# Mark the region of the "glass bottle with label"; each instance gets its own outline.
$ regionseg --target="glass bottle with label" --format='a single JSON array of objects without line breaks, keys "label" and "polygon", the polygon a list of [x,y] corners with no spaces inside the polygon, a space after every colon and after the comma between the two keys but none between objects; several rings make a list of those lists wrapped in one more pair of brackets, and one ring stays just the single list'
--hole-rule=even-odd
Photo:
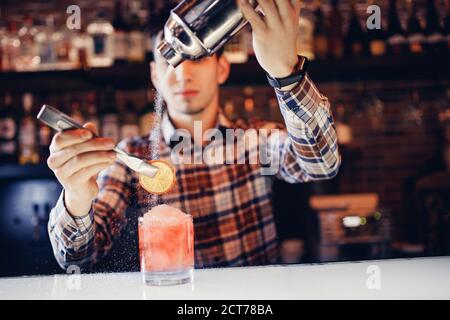
[{"label": "glass bottle with label", "polygon": [[81,102],[77,99],[73,99],[70,104],[69,111],[69,116],[74,119],[77,123],[82,124],[84,124],[85,120],[81,109]]},{"label": "glass bottle with label", "polygon": [[321,8],[321,4],[319,0],[317,0],[316,3],[315,15],[314,38],[314,45],[315,57],[318,59],[326,59],[328,55],[328,26],[324,16]]},{"label": "glass bottle with label", "polygon": [[17,163],[18,157],[18,145],[17,141],[18,135],[18,119],[17,114],[13,108],[12,97],[10,93],[6,92],[4,96],[4,102],[0,109],[0,163]]},{"label": "glass bottle with label", "polygon": [[39,69],[43,70],[52,69],[56,60],[56,52],[52,36],[54,32],[54,19],[52,15],[47,16],[45,21],[45,25],[41,27],[35,37],[38,54],[40,62],[39,65]]},{"label": "glass bottle with label", "polygon": [[[378,29],[376,25],[374,29],[367,29],[367,33],[369,45],[370,54],[373,56],[381,56],[385,55],[387,50],[386,41],[386,34],[384,31],[383,26],[381,21],[380,20],[380,25]],[[368,0],[368,6],[374,5],[375,4],[374,0]]]},{"label": "glass bottle with label", "polygon": [[445,5],[445,9],[446,13],[444,19],[444,30],[446,38],[447,46],[447,52],[450,52],[450,0],[446,0]]},{"label": "glass bottle with label", "polygon": [[224,108],[224,112],[227,118],[231,120],[231,121],[235,121],[238,117],[236,113],[234,101],[232,99],[228,99],[225,101]]},{"label": "glass bottle with label", "polygon": [[254,90],[253,87],[247,86],[248,87],[244,87],[244,109],[246,113],[247,117],[247,119],[251,119],[254,115],[255,107]]},{"label": "glass bottle with label", "polygon": [[122,63],[126,62],[128,54],[128,27],[123,17],[125,6],[122,0],[116,0],[115,7],[115,13],[114,18],[112,24],[114,28],[114,64]]},{"label": "glass bottle with label", "polygon": [[355,57],[359,57],[364,56],[367,52],[367,41],[366,35],[362,28],[356,8],[355,1],[353,0],[351,2],[351,14],[350,21],[346,37],[346,48],[347,54]]},{"label": "glass bottle with label", "polygon": [[16,61],[15,65],[17,70],[22,71],[28,71],[36,69],[39,63],[39,58],[35,41],[35,36],[38,30],[33,26],[33,21],[31,17],[27,16],[24,21],[24,25],[19,29],[18,34],[20,42],[18,53],[16,57]]},{"label": "glass bottle with label", "polygon": [[37,164],[39,161],[39,157],[37,149],[37,138],[36,140],[37,127],[36,118],[34,114],[32,114],[33,108],[33,95],[30,93],[25,93],[23,96],[23,116],[20,121],[19,138],[19,164]]},{"label": "glass bottle with label", "polygon": [[115,102],[115,93],[112,88],[108,88],[105,92],[101,112],[101,122],[102,136],[105,137],[110,138],[116,143],[120,140],[120,120],[118,111]]},{"label": "glass bottle with label", "polygon": [[145,136],[150,134],[153,125],[154,117],[154,91],[150,89],[148,89],[146,93],[146,104],[141,110],[139,116],[139,121],[140,135]]},{"label": "glass bottle with label", "polygon": [[400,22],[398,14],[395,0],[389,0],[388,31],[387,39],[389,53],[392,55],[401,55],[404,51],[406,41],[405,32]]},{"label": "glass bottle with label", "polygon": [[57,27],[53,33],[52,37],[54,45],[55,52],[56,58],[55,68],[58,70],[64,70],[71,69],[75,68],[75,64],[70,59],[70,55],[72,43],[73,32],[65,27],[67,26],[62,23],[61,19],[58,19]]},{"label": "glass bottle with label", "polygon": [[341,13],[339,9],[339,0],[332,0],[332,9],[328,17],[329,22],[330,20],[329,39],[329,45],[328,45],[330,52],[331,56],[338,59],[342,57],[344,53],[344,45],[343,28],[342,17]]},{"label": "glass bottle with label", "polygon": [[139,130],[138,119],[135,104],[129,100],[125,104],[124,112],[121,117],[121,129],[120,127],[121,135],[121,139],[131,138],[134,137],[139,136]]},{"label": "glass bottle with label", "polygon": [[92,50],[89,55],[88,65],[92,67],[107,67],[112,65],[114,60],[113,38],[113,34],[114,30],[110,22],[106,20],[104,12],[98,12],[96,20],[92,21],[87,27],[87,31],[91,38],[92,44]]},{"label": "glass bottle with label", "polygon": [[17,29],[15,21],[8,21],[8,27],[5,36],[2,41],[3,53],[3,70],[7,71],[11,71],[16,70],[16,58],[19,53],[20,41],[17,35]]},{"label": "glass bottle with label", "polygon": [[74,30],[73,33],[71,50],[70,55],[70,59],[75,68],[82,69],[88,69],[88,61],[90,60],[89,56],[92,51],[92,43],[91,39],[83,27],[79,30]]},{"label": "glass bottle with label", "polygon": [[86,122],[89,122],[94,124],[98,131],[99,132],[101,132],[100,124],[97,110],[96,97],[97,97],[95,92],[89,92],[87,95],[87,101],[85,113],[86,115]]},{"label": "glass bottle with label", "polygon": [[145,58],[145,42],[143,28],[140,19],[139,15],[140,3],[133,0],[130,4],[130,30],[128,34],[128,61],[132,63],[142,63]]},{"label": "glass bottle with label", "polygon": [[442,26],[441,27],[439,16],[436,9],[435,0],[427,0],[426,11],[426,25],[425,29],[426,39],[426,49],[427,53],[431,54],[435,54],[444,53],[446,50],[446,41]]},{"label": "glass bottle with label", "polygon": [[425,38],[423,29],[420,21],[417,15],[417,2],[413,0],[409,0],[409,12],[407,24],[407,32],[408,34],[407,39],[410,53],[415,55],[418,54],[423,54],[424,50],[424,46]]}]

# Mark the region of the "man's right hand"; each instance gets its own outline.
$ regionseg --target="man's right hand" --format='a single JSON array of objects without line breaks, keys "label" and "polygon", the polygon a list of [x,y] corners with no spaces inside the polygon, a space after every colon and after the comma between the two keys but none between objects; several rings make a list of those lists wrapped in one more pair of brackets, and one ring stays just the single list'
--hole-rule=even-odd
[{"label": "man's right hand", "polygon": [[65,192],[64,200],[66,208],[73,216],[85,216],[90,211],[92,200],[97,196],[99,189],[96,180],[99,172],[112,165],[116,158],[116,153],[112,150],[115,145],[112,139],[95,137],[92,132],[97,133],[97,128],[91,122],[84,125],[84,129],[75,129],[57,133],[53,138],[50,147],[50,155],[47,161],[48,166],[54,173],[56,177],[64,188]]}]

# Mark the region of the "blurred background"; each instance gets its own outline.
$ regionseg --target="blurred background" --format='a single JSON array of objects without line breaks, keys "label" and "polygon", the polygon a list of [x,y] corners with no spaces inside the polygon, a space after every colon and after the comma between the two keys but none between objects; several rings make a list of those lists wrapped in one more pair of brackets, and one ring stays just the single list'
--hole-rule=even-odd
[{"label": "blurred background", "polygon": [[[373,1],[323,0],[305,1],[298,27],[301,35],[298,41],[299,53],[312,60],[308,73],[331,102],[343,159],[339,175],[332,181],[292,185],[276,181],[274,198],[276,219],[280,242],[280,263],[300,263],[425,256],[450,254],[450,0],[387,0]],[[0,276],[62,273],[54,260],[47,232],[48,215],[60,193],[61,187],[47,166],[48,148],[53,132],[36,121],[36,114],[43,102],[56,106],[80,121],[92,121],[100,126],[102,134],[118,140],[138,134],[147,134],[152,126],[154,90],[150,84],[148,64],[154,54],[150,35],[162,28],[171,10],[178,1],[154,0],[85,1],[3,0],[0,6]],[[225,53],[232,64],[231,76],[222,88],[221,102],[225,112],[232,119],[243,117],[282,121],[275,96],[252,52],[250,28],[246,28],[226,45]],[[66,26],[67,8],[74,3],[81,8],[81,30],[69,30]],[[368,5],[377,5],[381,10],[381,29],[369,30],[366,25]]]}]

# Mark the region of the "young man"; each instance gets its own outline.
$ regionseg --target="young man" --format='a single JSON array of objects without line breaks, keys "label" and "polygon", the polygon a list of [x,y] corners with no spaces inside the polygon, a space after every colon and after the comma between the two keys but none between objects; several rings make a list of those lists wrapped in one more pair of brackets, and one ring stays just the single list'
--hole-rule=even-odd
[{"label": "young man", "polygon": [[[271,183],[273,177],[293,183],[332,178],[336,175],[340,164],[336,135],[328,101],[306,75],[299,81],[275,90],[287,129],[280,139],[271,143],[270,148],[279,154],[279,169],[274,176],[260,174],[262,165],[242,164],[209,165],[204,163],[176,163],[177,181],[173,191],[160,197],[168,204],[193,215],[195,228],[195,267],[236,266],[275,263],[277,258],[277,241],[271,201]],[[49,232],[57,261],[64,269],[73,264],[81,266],[91,265],[107,255],[127,224],[136,219],[125,214],[131,206],[138,216],[148,210],[148,194],[139,184],[136,174],[116,160],[111,140],[103,138],[93,138],[89,130],[73,130],[56,134],[50,148],[51,154],[47,162],[65,189],[50,216]],[[194,124],[198,120],[203,131],[213,128],[220,130],[239,127],[221,115],[219,103],[219,85],[226,81],[230,67],[225,57],[216,55],[196,61],[186,61],[175,69],[169,67],[162,57],[156,54],[151,66],[152,82],[165,101],[167,109],[163,116],[159,149],[160,158],[171,163],[171,152],[176,146],[176,129],[195,135]],[[253,45],[258,62],[272,79],[279,79],[302,72],[296,48],[300,1],[259,0],[260,5],[266,16],[260,16],[245,0],[238,3],[253,29]],[[142,158],[148,157],[151,148],[148,135],[121,142],[120,147]],[[86,129],[97,130],[92,124],[85,124]],[[194,141],[199,146],[205,141]],[[219,144],[224,141],[213,141]]]}]

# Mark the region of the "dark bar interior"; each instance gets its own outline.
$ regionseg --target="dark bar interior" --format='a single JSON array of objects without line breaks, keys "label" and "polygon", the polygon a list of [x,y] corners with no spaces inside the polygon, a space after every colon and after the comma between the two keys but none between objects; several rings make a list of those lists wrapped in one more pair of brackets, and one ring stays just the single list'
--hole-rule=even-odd
[{"label": "dark bar interior", "polygon": [[[388,1],[304,0],[299,25],[298,53],[310,59],[308,73],[319,89],[330,100],[342,161],[338,175],[331,180],[294,184],[275,179],[273,190],[273,208],[279,242],[279,264],[288,264],[440,256],[450,253],[450,1],[436,0]],[[154,58],[152,35],[161,30],[177,1],[139,0],[117,1],[48,1],[5,0],[0,7],[0,276],[42,275],[64,273],[55,260],[48,234],[49,213],[59,198],[62,187],[47,164],[50,142],[55,132],[35,119],[43,103],[55,106],[81,123],[89,121],[99,124],[100,132],[118,141],[126,137],[148,134],[152,126],[156,90],[150,80],[149,64]],[[264,70],[259,65],[252,47],[251,29],[248,25],[225,46],[224,53],[232,65],[230,76],[221,87],[220,104],[228,119],[261,119],[282,123],[283,119],[273,88],[269,86]],[[105,37],[117,36],[128,37],[126,52],[108,51],[101,57],[96,57],[96,37],[101,31]],[[81,8],[81,30],[66,29],[67,8],[74,3]],[[365,22],[370,15],[366,10],[369,4],[381,7],[381,29],[368,29]],[[111,267],[105,262],[103,271],[129,271],[126,265]],[[116,245],[118,252],[126,252],[126,240]]]}]

